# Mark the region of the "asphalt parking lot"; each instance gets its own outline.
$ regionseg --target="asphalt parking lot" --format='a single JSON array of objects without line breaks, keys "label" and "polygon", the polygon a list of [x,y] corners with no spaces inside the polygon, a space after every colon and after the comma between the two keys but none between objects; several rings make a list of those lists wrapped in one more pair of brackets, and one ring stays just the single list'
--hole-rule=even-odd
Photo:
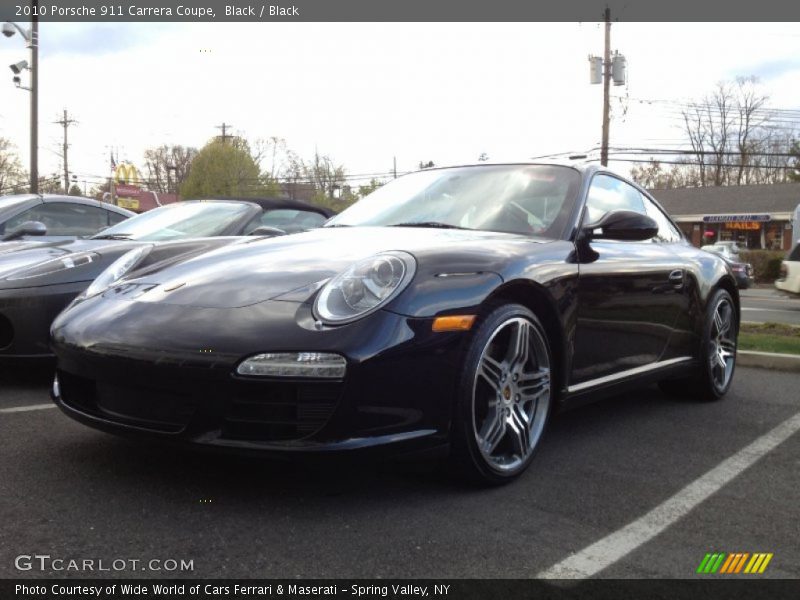
[{"label": "asphalt parking lot", "polygon": [[795,325],[800,325],[800,298],[790,297],[786,294],[780,293],[773,288],[754,288],[740,291],[742,306],[742,320],[753,322],[772,322]]},{"label": "asphalt parking lot", "polygon": [[[56,409],[9,410],[47,404],[47,374],[0,371],[0,521],[0,577],[90,576],[99,574],[15,569],[16,556],[42,554],[65,559],[192,560],[193,572],[129,571],[99,573],[104,576],[167,577],[534,577],[603,540],[612,540],[597,577],[693,577],[706,552],[766,552],[775,554],[764,574],[750,577],[800,578],[800,433],[789,432],[783,441],[757,456],[746,450],[753,463],[693,507],[668,504],[694,483],[774,430],[796,420],[800,410],[799,375],[740,368],[729,396],[719,403],[701,404],[665,396],[654,388],[620,396],[557,416],[533,465],[519,481],[499,489],[466,488],[426,464],[278,464],[251,458],[212,455],[136,443],[91,430],[68,419]],[[633,543],[615,560],[620,542],[615,534],[661,505],[671,507],[659,533]]]}]

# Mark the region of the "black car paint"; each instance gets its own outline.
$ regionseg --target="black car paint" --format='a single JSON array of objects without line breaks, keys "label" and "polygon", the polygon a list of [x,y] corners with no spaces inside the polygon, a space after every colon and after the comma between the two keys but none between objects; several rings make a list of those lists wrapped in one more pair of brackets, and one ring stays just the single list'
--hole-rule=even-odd
[{"label": "black car paint", "polygon": [[[580,229],[583,202],[592,176],[602,170],[584,166],[582,191],[562,240],[548,240],[512,234],[449,230],[373,228],[330,228],[213,251],[160,272],[145,275],[70,308],[55,321],[52,330],[53,347],[58,358],[59,389],[54,390],[54,400],[66,414],[92,426],[118,433],[136,433],[209,445],[283,452],[309,452],[361,448],[434,448],[446,443],[453,414],[453,400],[469,332],[432,333],[433,318],[450,314],[485,314],[489,307],[508,302],[522,303],[536,312],[545,327],[555,361],[558,405],[563,407],[666,376],[683,374],[694,362],[666,363],[664,368],[617,379],[605,377],[652,362],[682,357],[701,360],[700,339],[708,298],[720,286],[730,291],[738,310],[738,293],[729,269],[722,260],[693,248],[684,240],[659,249],[653,242],[586,241]],[[250,436],[230,435],[231,414],[241,396],[263,391],[262,401],[268,402],[276,386],[289,386],[299,395],[306,387],[331,386],[329,382],[257,380],[236,375],[236,365],[252,354],[283,351],[338,352],[347,358],[348,370],[344,381],[333,383],[334,407],[317,430],[284,441],[257,433]],[[410,251],[418,265],[410,287],[370,317],[334,328],[316,322],[311,307],[320,285],[356,260],[384,250]],[[185,427],[159,432],[151,422],[107,414],[95,403],[98,386],[112,386],[145,401],[151,394],[168,400],[192,399],[195,412]]]}]

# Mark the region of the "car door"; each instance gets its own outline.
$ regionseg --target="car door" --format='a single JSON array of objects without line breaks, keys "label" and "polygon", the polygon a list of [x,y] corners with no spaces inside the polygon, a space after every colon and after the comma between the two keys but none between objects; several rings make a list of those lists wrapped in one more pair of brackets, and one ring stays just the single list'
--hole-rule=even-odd
[{"label": "car door", "polygon": [[[587,242],[589,248],[579,253],[578,308],[570,386],[589,387],[597,380],[623,374],[627,371],[643,368],[659,361],[668,345],[680,307],[685,275],[684,270],[675,265],[680,262],[669,246],[656,240],[636,241],[595,240]],[[609,174],[598,173],[593,178],[588,191],[583,220],[584,225],[599,220],[608,210],[623,209],[648,214],[645,202],[650,200],[633,186]]]}]

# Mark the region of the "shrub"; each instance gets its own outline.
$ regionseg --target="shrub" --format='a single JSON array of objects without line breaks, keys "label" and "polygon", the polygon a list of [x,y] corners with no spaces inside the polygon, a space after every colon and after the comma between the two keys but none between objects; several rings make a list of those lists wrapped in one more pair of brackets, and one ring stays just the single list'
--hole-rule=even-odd
[{"label": "shrub", "polygon": [[740,252],[740,259],[744,262],[750,263],[753,267],[755,280],[759,283],[772,283],[778,278],[781,264],[786,254],[782,251],[752,250]]}]

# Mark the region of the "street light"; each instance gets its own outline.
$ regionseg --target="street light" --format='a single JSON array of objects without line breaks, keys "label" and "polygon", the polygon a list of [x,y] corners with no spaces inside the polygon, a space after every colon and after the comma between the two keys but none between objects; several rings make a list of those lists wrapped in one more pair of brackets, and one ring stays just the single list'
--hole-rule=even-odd
[{"label": "street light", "polygon": [[[30,193],[38,193],[38,15],[38,0],[32,0],[32,19],[31,28],[27,30],[12,22],[3,22],[1,30],[3,35],[9,38],[18,33],[25,41],[27,46],[30,50],[30,65],[25,61],[21,61],[10,66],[15,75],[12,80],[17,87],[30,92]],[[30,87],[22,86],[19,74],[24,69],[30,69]]]}]

